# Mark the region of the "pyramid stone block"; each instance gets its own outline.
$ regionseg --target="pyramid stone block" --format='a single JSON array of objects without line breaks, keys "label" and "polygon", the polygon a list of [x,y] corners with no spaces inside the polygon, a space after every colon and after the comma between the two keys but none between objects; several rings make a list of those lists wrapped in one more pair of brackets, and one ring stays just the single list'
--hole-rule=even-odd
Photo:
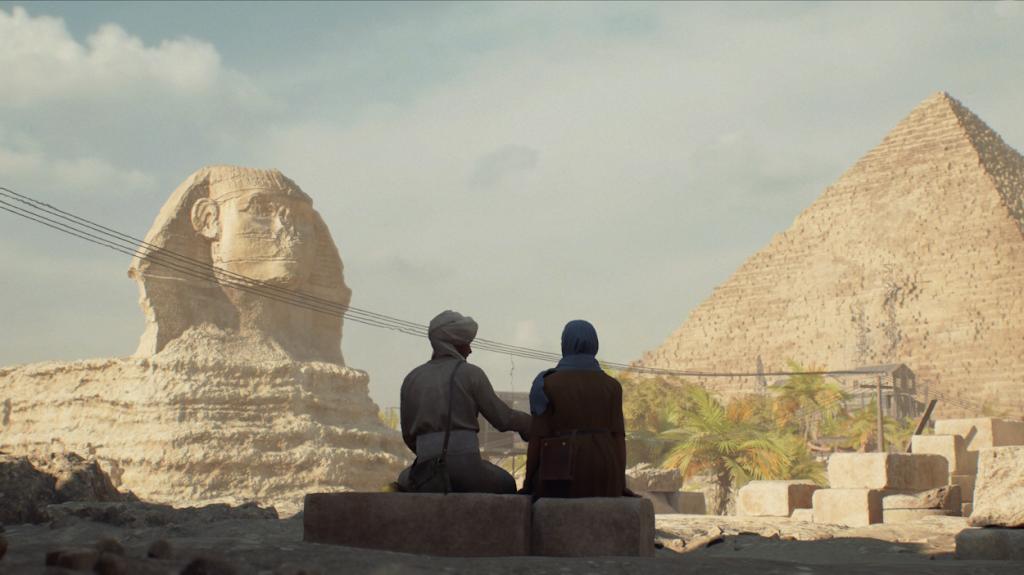
[{"label": "pyramid stone block", "polygon": [[944,456],[929,454],[872,453],[837,453],[830,456],[828,464],[828,479],[831,487],[841,489],[867,489],[905,491],[911,492],[928,490],[946,485],[948,481],[948,463]]},{"label": "pyramid stone block", "polygon": [[1016,421],[1010,421],[994,418],[972,418],[968,419],[949,419],[935,421],[935,434],[952,434],[959,435],[965,438],[965,449],[976,451],[985,448],[1018,445],[1024,445],[1024,422]]},{"label": "pyramid stone block", "polygon": [[[904,391],[923,403],[925,383],[932,397],[939,396],[938,414],[977,413],[984,403],[1024,410],[1024,387],[1019,384],[1024,368],[1024,338],[1020,337],[1024,309],[1024,158],[957,100],[942,92],[919,103],[879,144],[850,167],[785,229],[745,262],[701,304],[691,310],[684,322],[661,346],[645,354],[639,362],[643,367],[749,373],[760,355],[765,371],[786,370],[788,359],[837,369],[905,361],[916,374],[917,387]],[[723,395],[759,391],[758,378],[694,380]]]},{"label": "pyramid stone block", "polygon": [[815,523],[831,524],[855,527],[868,525],[882,522],[883,518],[882,500],[883,492],[878,490],[866,489],[819,489],[813,493],[813,519]]},{"label": "pyramid stone block", "polygon": [[961,498],[963,502],[968,503],[973,502],[976,480],[976,475],[952,475],[950,478],[950,483],[960,487]]},{"label": "pyramid stone block", "polygon": [[744,516],[763,516],[790,517],[795,509],[812,507],[812,494],[820,487],[809,481],[795,480],[793,481],[751,481],[740,489],[737,495],[737,515]]},{"label": "pyramid stone block", "polygon": [[1003,560],[1024,561],[1024,529],[988,528],[986,529],[965,529],[956,535],[956,558],[963,560]]},{"label": "pyramid stone block", "polygon": [[912,454],[933,454],[945,457],[949,465],[950,474],[968,475],[976,473],[977,459],[977,452],[967,452],[965,441],[961,435],[915,435],[912,439]]}]

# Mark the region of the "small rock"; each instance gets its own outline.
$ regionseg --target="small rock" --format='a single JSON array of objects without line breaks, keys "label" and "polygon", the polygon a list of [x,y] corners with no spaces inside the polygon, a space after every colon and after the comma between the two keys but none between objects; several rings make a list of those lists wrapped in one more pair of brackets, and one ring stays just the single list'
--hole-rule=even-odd
[{"label": "small rock", "polygon": [[[91,571],[97,562],[99,557],[99,552],[94,549],[88,548],[70,548],[48,553],[46,557],[46,564],[71,570],[78,571]],[[50,557],[55,553],[55,557]]]},{"label": "small rock", "polygon": [[236,575],[240,572],[232,564],[222,559],[211,557],[197,557],[190,562],[180,573],[180,575]]},{"label": "small rock", "polygon": [[120,556],[125,556],[125,550],[122,544],[117,539],[111,538],[105,538],[98,541],[95,545],[95,549],[101,553],[107,553]]},{"label": "small rock", "polygon": [[163,539],[158,539],[152,543],[147,551],[147,555],[149,558],[160,559],[171,559],[173,556],[173,548],[169,542]]}]

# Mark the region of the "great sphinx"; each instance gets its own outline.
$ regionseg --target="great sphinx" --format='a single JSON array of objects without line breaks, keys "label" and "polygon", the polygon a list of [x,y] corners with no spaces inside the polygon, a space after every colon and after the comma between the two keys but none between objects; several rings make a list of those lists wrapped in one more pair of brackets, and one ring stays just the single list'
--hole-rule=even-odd
[{"label": "great sphinx", "polygon": [[367,389],[369,375],[346,365],[342,352],[342,314],[352,295],[344,280],[342,261],[329,231],[307,194],[279,171],[214,165],[194,172],[170,195],[129,267],[129,276],[137,282],[146,325],[133,357],[42,363],[0,369],[0,389],[7,398],[0,427],[0,449],[14,453],[75,452],[99,459],[118,486],[146,500],[181,505],[250,501],[275,505],[284,512],[297,510],[304,492],[316,490],[378,489],[392,479],[404,463],[405,451],[399,435],[382,424]]}]

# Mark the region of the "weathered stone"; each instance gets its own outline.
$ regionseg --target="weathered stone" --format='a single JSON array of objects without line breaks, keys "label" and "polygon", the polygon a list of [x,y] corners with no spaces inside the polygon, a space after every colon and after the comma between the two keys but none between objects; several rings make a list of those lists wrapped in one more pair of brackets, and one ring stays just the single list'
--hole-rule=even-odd
[{"label": "weathered stone", "polygon": [[99,552],[94,549],[88,548],[72,548],[59,550],[53,558],[47,557],[47,564],[51,564],[55,566],[76,571],[91,571],[95,565],[99,557]]},{"label": "weathered stone", "polygon": [[958,435],[914,435],[912,439],[912,454],[931,454],[940,455],[946,458],[951,474],[975,474],[977,467],[977,452],[967,451],[965,442],[963,437]]},{"label": "weathered stone", "polygon": [[33,463],[42,471],[54,477],[57,502],[80,501],[126,501],[137,500],[133,495],[121,493],[113,484],[111,479],[96,460],[84,458],[74,453],[65,452],[63,453],[54,453],[34,458]]},{"label": "weathered stone", "polygon": [[305,541],[421,554],[451,556],[504,556],[529,555],[530,549],[531,497],[522,495],[460,494],[366,493],[312,493],[306,496],[303,520]]},{"label": "weathered stone", "polygon": [[[135,357],[35,364],[0,369],[0,389],[4,389],[2,450],[17,454],[38,454],[64,450],[92,456],[109,472],[114,487],[130,490],[146,501],[179,505],[256,501],[290,513],[299,510],[305,492],[357,489],[377,490],[395,478],[409,457],[400,435],[380,422],[377,407],[368,395],[368,374],[345,365],[342,350],[342,314],[321,313],[231,287],[238,284],[237,274],[316,297],[324,305],[344,309],[351,295],[344,278],[342,262],[329,231],[307,195],[278,171],[213,165],[197,171],[173,191],[144,239],[153,248],[133,260],[128,273],[138,284],[145,326]],[[167,266],[170,251],[225,270],[214,284]]]},{"label": "weathered stone", "polygon": [[828,463],[828,475],[830,487],[837,489],[867,489],[909,491],[922,491],[946,485],[949,477],[948,464],[943,456],[928,454],[877,453],[838,453],[830,455]]},{"label": "weathered stone", "polygon": [[680,491],[669,495],[669,501],[677,513],[700,515],[705,515],[707,512],[706,500],[703,492],[684,491]]},{"label": "weathered stone", "polygon": [[943,487],[913,494],[892,494],[883,496],[883,509],[940,509],[951,513],[960,514],[961,502],[960,487],[956,485],[949,485]]},{"label": "weathered stone", "polygon": [[1024,527],[1024,445],[981,449],[977,482],[975,489],[970,524],[977,526]]},{"label": "weathered stone", "polygon": [[808,522],[814,522],[814,517],[813,508],[798,508],[793,510],[791,517],[794,520]]},{"label": "weathered stone", "polygon": [[0,452],[0,524],[34,523],[45,521],[46,517],[42,510],[44,506],[52,503],[56,500],[55,483],[54,478],[35,468],[29,460],[23,457],[14,457]]},{"label": "weathered stone", "polygon": [[890,524],[906,523],[916,521],[926,517],[939,516],[946,516],[950,514],[946,509],[935,509],[915,508],[913,509],[883,509],[883,523]]},{"label": "weathered stone", "polygon": [[166,539],[159,539],[152,542],[147,550],[147,557],[157,559],[169,559],[173,558],[174,554],[172,545]]},{"label": "weathered stone", "polygon": [[1016,421],[1009,421],[996,418],[968,418],[966,419],[945,419],[937,420],[935,424],[935,433],[958,435],[965,437],[965,446],[967,450],[978,451],[985,448],[1018,445],[1024,445],[1024,422]]},{"label": "weathered stone", "polygon": [[[962,395],[977,403],[1023,407],[1024,339],[1016,335],[1024,323],[1024,306],[1020,305],[1024,276],[1024,206],[1019,197],[1024,184],[1024,159],[964,105],[943,92],[923,100],[873,149],[857,161],[786,229],[750,258],[687,317],[686,321],[660,347],[642,356],[641,366],[684,369],[697,365],[718,371],[750,371],[753,359],[760,356],[766,371],[786,369],[787,358],[813,358],[822,365],[850,365],[851,342],[864,342],[857,361],[863,365],[889,362],[896,342],[876,331],[876,326],[898,325],[898,356],[912,358],[917,383],[931,379],[931,390],[954,397]],[[727,395],[755,392],[761,385],[756,377],[709,381],[715,391]],[[912,412],[909,394],[921,396],[922,386],[911,383],[896,391],[895,408]],[[952,402],[938,402],[940,414],[965,411]],[[896,302],[885,294],[900,294]]]},{"label": "weathered stone", "polygon": [[962,502],[973,502],[976,480],[976,475],[952,475],[950,478],[950,483],[954,485],[958,485],[960,488]]},{"label": "weathered stone", "polygon": [[553,556],[650,556],[654,554],[655,523],[653,507],[650,501],[641,498],[622,497],[618,498],[592,498],[570,499],[542,498],[533,505],[532,546],[532,555]]},{"label": "weathered stone", "polygon": [[882,491],[867,489],[819,489],[813,493],[813,519],[815,523],[835,524],[856,527],[878,523],[882,522]]},{"label": "weathered stone", "polygon": [[70,502],[46,507],[45,512],[47,519],[56,524],[63,525],[82,520],[136,528],[185,523],[208,523],[225,520],[254,519],[278,519],[275,508],[263,508],[251,503],[235,507],[222,504],[213,504],[201,507],[174,508],[168,505],[164,505],[140,502]]},{"label": "weathered stone", "polygon": [[964,560],[1024,560],[1024,530],[1018,529],[994,528],[985,528],[983,529],[965,529],[956,535],[956,558]]},{"label": "weathered stone", "polygon": [[973,503],[969,502],[964,502],[961,506],[961,517],[969,517],[973,511]]},{"label": "weathered stone", "polygon": [[811,481],[801,480],[790,481],[751,481],[741,488],[737,495],[737,515],[744,516],[766,516],[789,517],[796,508],[812,508],[812,495],[819,487]]},{"label": "weathered stone", "polygon": [[627,485],[633,492],[678,492],[683,484],[682,475],[678,469],[662,469],[646,463],[642,463],[626,470]]}]

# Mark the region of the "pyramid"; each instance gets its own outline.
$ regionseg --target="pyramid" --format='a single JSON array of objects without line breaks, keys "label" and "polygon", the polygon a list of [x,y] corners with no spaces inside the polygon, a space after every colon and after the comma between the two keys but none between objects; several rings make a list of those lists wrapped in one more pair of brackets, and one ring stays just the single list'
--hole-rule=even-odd
[{"label": "pyramid", "polygon": [[[709,296],[661,346],[645,354],[638,363],[650,367],[752,372],[760,358],[766,371],[786,370],[788,360],[835,369],[903,362],[917,374],[917,387],[979,405],[1006,409],[1020,418],[1024,413],[1024,159],[966,107],[944,92],[928,97],[794,220],[792,226],[751,257]],[[755,377],[708,381],[722,392],[751,392],[759,385]],[[945,413],[957,410],[941,403]]]}]

